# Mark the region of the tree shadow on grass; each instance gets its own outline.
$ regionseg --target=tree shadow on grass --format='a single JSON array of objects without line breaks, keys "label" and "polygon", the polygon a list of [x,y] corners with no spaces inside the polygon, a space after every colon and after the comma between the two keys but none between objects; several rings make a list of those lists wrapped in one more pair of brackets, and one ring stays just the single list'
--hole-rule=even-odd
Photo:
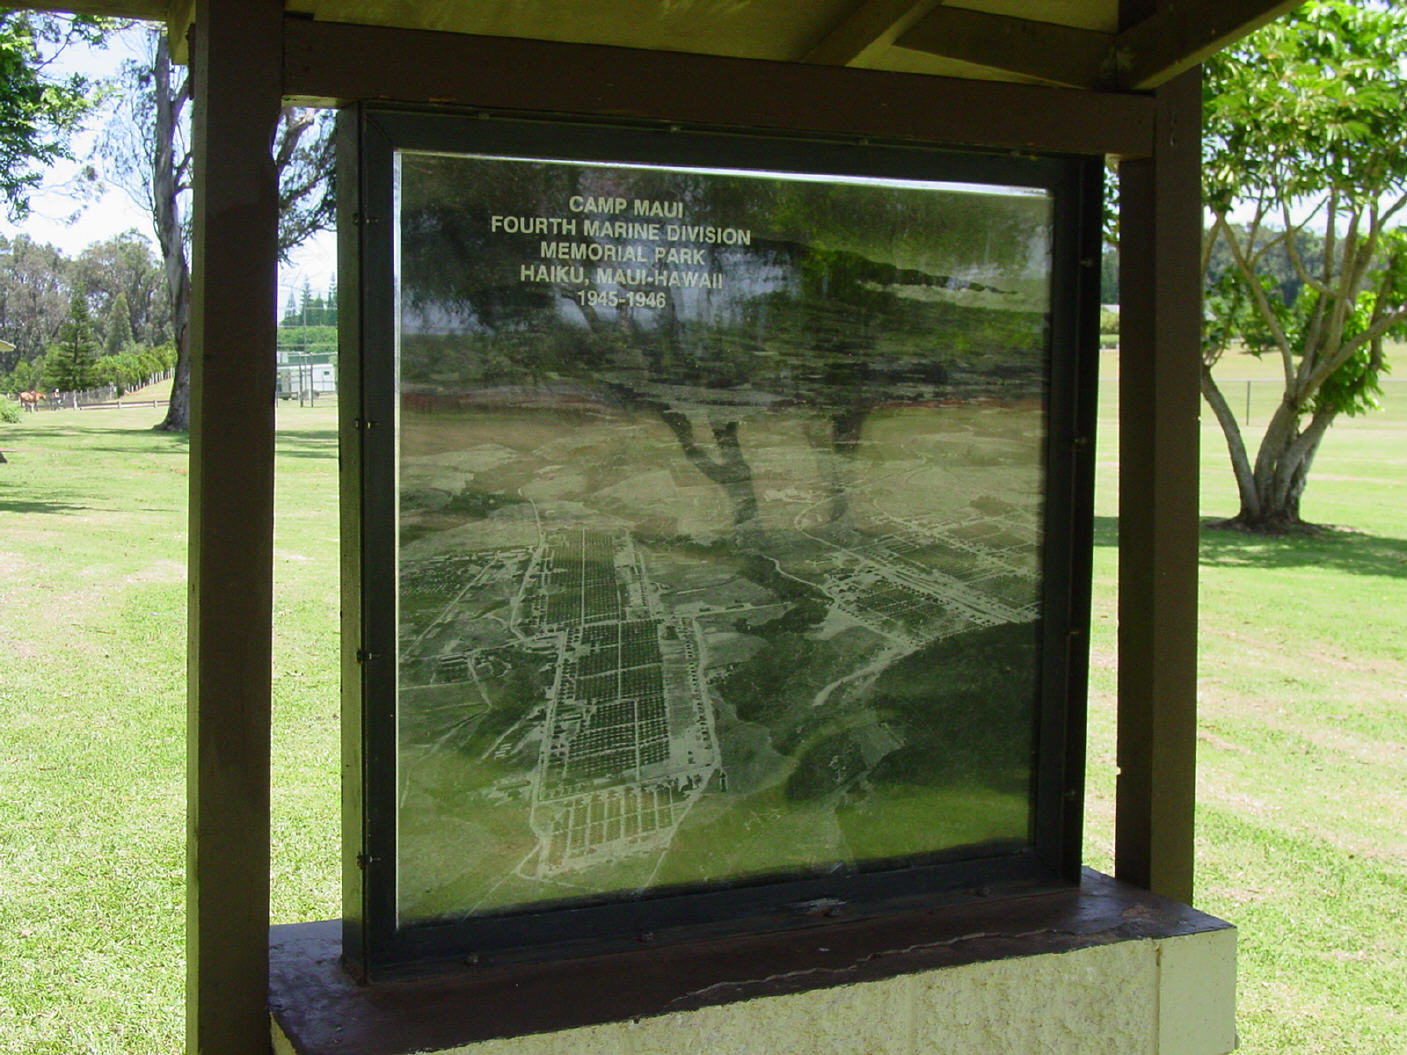
[{"label": "tree shadow on grass", "polygon": [[116,453],[145,453],[188,449],[189,441],[187,434],[163,432],[144,427],[89,427],[84,425],[7,430],[5,450],[11,449],[50,453],[66,450],[77,450],[87,453],[97,451]]},{"label": "tree shadow on grass", "polygon": [[38,513],[61,514],[91,511],[92,507],[71,503],[38,499],[14,498],[7,497],[0,498],[0,513]]},{"label": "tree shadow on grass", "polygon": [[336,458],[338,453],[338,433],[334,430],[326,429],[295,430],[279,428],[276,438],[276,457]]},{"label": "tree shadow on grass", "polygon": [[1204,522],[1201,545],[1201,565],[1209,567],[1254,567],[1277,568],[1314,567],[1355,574],[1407,578],[1407,539],[1373,535],[1347,528],[1324,526],[1313,534],[1266,537],[1226,528],[1210,527]]},{"label": "tree shadow on grass", "polygon": [[[1355,574],[1407,578],[1407,539],[1373,535],[1351,529],[1327,526],[1312,534],[1271,537],[1256,535],[1237,530],[1209,526],[1212,522],[1208,520],[1202,524],[1199,564],[1205,567],[1252,567],[1281,568],[1314,567]],[[1118,543],[1118,519],[1114,517],[1094,517],[1094,545],[1116,547]]]}]

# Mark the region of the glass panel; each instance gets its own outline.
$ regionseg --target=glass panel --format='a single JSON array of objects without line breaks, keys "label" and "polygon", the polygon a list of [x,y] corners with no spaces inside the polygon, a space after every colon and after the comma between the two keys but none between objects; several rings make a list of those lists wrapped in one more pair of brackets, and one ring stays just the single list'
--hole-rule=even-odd
[{"label": "glass panel", "polygon": [[1030,843],[1035,738],[1052,199],[1027,189],[406,153],[399,156],[399,700],[398,908],[402,924],[541,906],[999,852]]}]

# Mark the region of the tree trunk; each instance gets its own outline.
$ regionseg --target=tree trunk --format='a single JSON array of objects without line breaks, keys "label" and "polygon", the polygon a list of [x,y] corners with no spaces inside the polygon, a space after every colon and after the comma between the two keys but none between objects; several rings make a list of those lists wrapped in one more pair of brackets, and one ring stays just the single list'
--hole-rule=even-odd
[{"label": "tree trunk", "polygon": [[808,427],[806,433],[809,441],[820,453],[822,470],[828,477],[827,521],[833,528],[851,529],[851,511],[849,499],[855,473],[854,464],[862,437],[863,427],[871,409],[868,405],[853,405],[848,407],[834,409],[827,417],[827,424],[824,437]]},{"label": "tree trunk", "polygon": [[186,329],[183,325],[177,340],[178,356],[166,414],[162,421],[154,428],[159,431],[182,432],[189,432],[190,420],[190,365]]},{"label": "tree trunk", "polygon": [[669,409],[660,409],[660,416],[674,434],[688,460],[706,477],[723,488],[732,508],[734,520],[734,542],[741,548],[751,548],[758,543],[761,530],[759,511],[751,470],[743,456],[739,439],[737,421],[721,421],[710,424],[718,454],[716,461],[695,442],[692,425],[684,413]]},{"label": "tree trunk", "polygon": [[1304,414],[1287,391],[1269,422],[1252,467],[1235,415],[1213,379],[1209,366],[1202,366],[1201,389],[1224,434],[1241,504],[1237,515],[1216,525],[1260,534],[1279,535],[1313,528],[1300,517],[1300,503],[1311,467],[1322,438],[1339,412],[1331,407],[1321,407],[1305,425]]},{"label": "tree trunk", "polygon": [[1313,415],[1308,423],[1301,429],[1302,418],[1296,415],[1290,427],[1271,427],[1262,441],[1255,472],[1255,501],[1253,505],[1243,501],[1240,513],[1224,525],[1260,534],[1275,535],[1313,530],[1314,526],[1304,521],[1300,515],[1301,500],[1315,456],[1324,435],[1338,413],[1335,409],[1323,408]]},{"label": "tree trunk", "polygon": [[1200,383],[1202,394],[1212,409],[1224,434],[1240,499],[1240,512],[1237,519],[1249,516],[1253,519],[1259,515],[1260,507],[1254,472],[1235,415],[1213,379],[1210,367],[1203,363]]},{"label": "tree trunk", "polygon": [[167,39],[164,34],[159,41],[154,65],[155,97],[154,151],[152,179],[153,216],[163,257],[165,275],[172,305],[174,337],[177,355],[169,404],[165,418],[156,428],[163,431],[184,432],[190,430],[190,377],[189,316],[191,285],[179,199],[182,192],[175,150],[180,110],[185,100],[185,86],[174,96],[171,89],[172,70]]}]

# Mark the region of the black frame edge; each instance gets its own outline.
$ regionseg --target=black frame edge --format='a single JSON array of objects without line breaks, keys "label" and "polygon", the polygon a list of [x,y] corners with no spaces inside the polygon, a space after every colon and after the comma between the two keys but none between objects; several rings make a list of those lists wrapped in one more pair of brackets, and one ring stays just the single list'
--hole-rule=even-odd
[{"label": "black frame edge", "polygon": [[[1059,171],[1042,185],[1058,188],[1052,296],[1047,451],[1047,496],[1060,495],[1058,517],[1049,506],[1044,514],[1043,607],[1033,853],[935,863],[924,877],[930,895],[945,890],[954,902],[975,890],[1025,893],[1079,880],[1093,471],[1101,159],[1042,156],[1039,162]],[[351,877],[359,917],[348,914],[344,955],[358,974],[393,972],[422,963],[463,957],[460,926],[438,923],[401,930],[396,916],[394,831],[396,799],[395,758],[395,710],[371,705],[375,699],[395,698],[395,655],[376,653],[377,642],[396,643],[394,584],[388,596],[368,595],[362,568],[394,545],[394,515],[374,514],[372,496],[395,486],[395,386],[369,383],[374,355],[358,356],[357,428],[343,424],[344,483],[356,486],[353,501],[344,493],[344,547],[349,507],[358,513],[355,594],[344,595],[344,673],[348,649],[355,651],[356,710],[358,770],[367,791],[345,797],[344,832],[357,836],[357,854],[344,844],[344,876]],[[678,132],[626,123],[514,115],[501,121],[467,120],[480,115],[360,105],[356,109],[359,139],[355,186],[365,212],[354,213],[360,261],[342,259],[343,289],[355,289],[359,314],[355,335],[343,330],[344,351],[395,340],[391,215],[378,215],[391,200],[395,150],[486,152],[486,127],[573,129],[572,136],[629,137],[634,150],[650,139],[678,138]],[[1011,171],[1013,159],[1031,167],[1038,157],[906,143],[878,145],[826,137],[700,129],[687,132],[699,152],[725,142],[744,150],[768,143],[858,157],[857,150],[951,158],[964,179],[979,171]],[[570,941],[549,956],[588,955],[608,946],[596,909],[615,909],[621,917],[642,916],[641,930],[672,929],[670,901],[707,899],[707,894],[689,894],[506,916],[502,931],[522,927],[545,934],[571,914],[584,921],[585,947],[573,953]],[[729,917],[745,919],[780,908],[777,898],[720,897],[702,928],[709,935]],[[1060,270],[1071,249],[1086,261],[1092,249],[1095,267]],[[366,455],[367,442],[392,443],[390,457]],[[803,882],[787,884],[791,901],[808,894]],[[664,164],[699,163],[673,154],[653,159]],[[575,153],[555,146],[542,156],[575,159]],[[347,641],[348,612],[354,610],[356,635]],[[465,138],[443,129],[466,128]],[[368,149],[383,152],[370,162]],[[557,922],[528,923],[543,916]]]}]

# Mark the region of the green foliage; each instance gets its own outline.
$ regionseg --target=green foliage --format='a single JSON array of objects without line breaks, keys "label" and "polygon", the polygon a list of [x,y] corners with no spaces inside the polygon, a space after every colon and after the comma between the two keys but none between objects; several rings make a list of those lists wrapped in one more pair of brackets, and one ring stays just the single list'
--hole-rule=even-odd
[{"label": "green foliage", "polygon": [[11,242],[0,236],[0,334],[15,347],[12,352],[0,353],[0,366],[9,371],[17,364],[43,355],[55,336],[67,312],[72,285],[70,261],[54,246],[36,242],[27,235],[19,234]]},{"label": "green foliage", "polygon": [[1401,139],[1407,120],[1400,105],[1407,76],[1398,61],[1407,43],[1407,16],[1394,6],[1372,7],[1336,0],[1321,0],[1304,5],[1292,18],[1274,22],[1207,63],[1204,185],[1208,207],[1219,213],[1248,198],[1303,201],[1337,189],[1356,205],[1365,206],[1402,190],[1407,176],[1407,148]]},{"label": "green foliage", "polygon": [[326,297],[313,291],[307,279],[298,295],[290,292],[281,323],[285,328],[337,327],[337,285],[334,277]]},{"label": "green foliage", "polygon": [[131,314],[125,293],[119,291],[111,304],[104,323],[104,354],[110,356],[120,354],[132,340]]},{"label": "green foliage", "polygon": [[[116,344],[119,352],[130,344],[153,345],[170,339],[171,311],[165,278],[151,239],[134,230],[129,230],[104,241],[88,246],[72,262],[70,282],[86,291],[96,316],[103,319],[105,346]],[[114,331],[122,327],[113,325],[115,303],[120,296],[126,302],[125,335],[118,341]]]},{"label": "green foliage", "polygon": [[169,368],[166,358],[153,350],[141,350],[100,357],[93,365],[92,374],[94,386],[112,386],[119,396],[150,383]]},{"label": "green foliage", "polygon": [[[1379,408],[1382,394],[1381,375],[1390,371],[1380,352],[1371,344],[1360,344],[1340,367],[1327,377],[1314,397],[1313,409],[1316,413],[1331,410],[1349,416],[1354,416]],[[1378,298],[1376,293],[1367,293],[1359,299],[1345,325],[1345,337],[1350,338],[1368,329],[1372,323]]]},{"label": "green foliage", "polygon": [[63,392],[78,392],[94,387],[94,363],[97,351],[97,339],[86,298],[76,291],[71,298],[69,313],[60,331],[59,339],[50,352],[46,369],[46,383]]},{"label": "green foliage", "polygon": [[4,396],[0,396],[0,423],[16,424],[20,421],[21,411],[20,405],[16,401]]},{"label": "green foliage", "polygon": [[1205,83],[1204,197],[1214,219],[1205,253],[1209,274],[1204,364],[1209,367],[1235,342],[1279,360],[1285,389],[1281,406],[1269,420],[1253,458],[1210,372],[1204,372],[1204,389],[1224,430],[1242,498],[1241,525],[1278,531],[1299,524],[1299,499],[1324,433],[1338,415],[1354,415],[1374,406],[1380,375],[1387,369],[1384,340],[1402,334],[1407,318],[1407,241],[1398,225],[1407,200],[1407,76],[1400,59],[1407,47],[1407,12],[1397,5],[1379,7],[1326,0],[1306,4],[1292,18],[1271,24],[1208,63]]},{"label": "green foliage", "polygon": [[44,387],[46,360],[42,355],[32,360],[18,362],[8,376],[7,380],[0,388],[9,392],[19,392],[37,390]]},{"label": "green foliage", "polygon": [[[1326,240],[1320,232],[1298,228],[1291,232],[1282,231],[1278,225],[1253,233],[1244,225],[1232,224],[1234,237],[1248,246],[1248,252],[1256,258],[1255,270],[1258,275],[1273,280],[1273,285],[1266,287],[1284,304],[1293,304],[1307,285],[1306,274],[1313,275],[1322,272],[1325,262]],[[1223,279],[1234,276],[1237,270],[1236,259],[1225,237],[1215,238],[1209,248],[1206,271],[1208,286],[1214,286]]]},{"label": "green foliage", "polygon": [[290,326],[285,324],[278,327],[277,338],[277,347],[280,352],[323,355],[336,354],[339,348],[337,327],[333,325]]},{"label": "green foliage", "polygon": [[[1106,245],[1101,255],[1100,304],[1119,304],[1119,253],[1117,247]],[[1114,181],[1106,179],[1106,187]]]},{"label": "green foliage", "polygon": [[39,243],[22,234],[9,241],[0,236],[0,334],[16,346],[11,352],[0,351],[0,392],[66,387],[69,379],[52,376],[59,363],[49,352],[69,317],[76,291],[86,299],[96,346],[91,384],[115,386],[120,393],[141,385],[169,368],[171,351],[154,355],[148,345],[170,340],[170,318],[165,281],[149,240],[132,230],[88,247],[72,259],[53,246]]},{"label": "green foliage", "polygon": [[83,16],[64,17],[19,11],[0,11],[0,191],[12,220],[22,219],[28,212],[28,195],[40,182],[43,167],[71,156],[67,140],[98,101],[92,85],[79,73],[56,79],[48,70],[49,59],[73,41],[99,45],[110,22]]}]

